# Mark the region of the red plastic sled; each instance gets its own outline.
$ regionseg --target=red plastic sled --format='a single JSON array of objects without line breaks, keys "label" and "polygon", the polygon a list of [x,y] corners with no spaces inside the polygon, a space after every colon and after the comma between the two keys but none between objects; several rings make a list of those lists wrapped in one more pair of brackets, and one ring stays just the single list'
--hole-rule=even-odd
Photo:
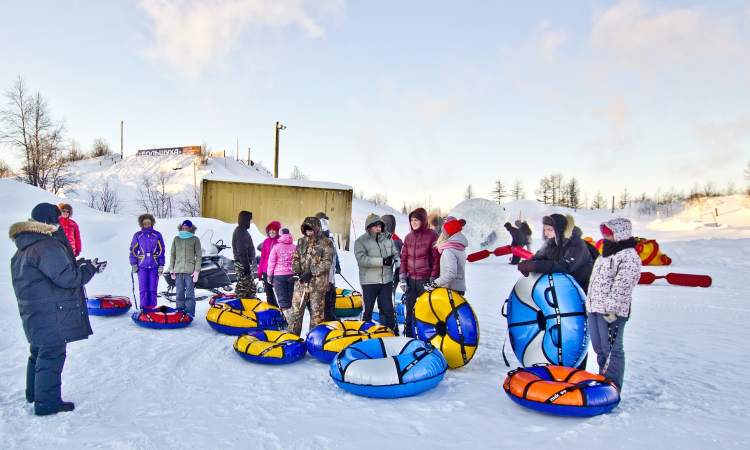
[{"label": "red plastic sled", "polygon": [[711,286],[712,282],[712,278],[707,275],[686,274],[678,273],[669,273],[665,275],[658,276],[650,272],[642,272],[640,277],[639,284],[651,284],[658,279],[665,279],[669,284],[681,286],[694,287],[701,287],[706,288]]}]

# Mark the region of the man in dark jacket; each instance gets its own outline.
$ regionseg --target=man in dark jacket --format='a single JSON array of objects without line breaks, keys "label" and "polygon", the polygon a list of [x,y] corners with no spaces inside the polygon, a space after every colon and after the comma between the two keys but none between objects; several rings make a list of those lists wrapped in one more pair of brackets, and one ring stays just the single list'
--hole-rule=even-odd
[{"label": "man in dark jacket", "polygon": [[[523,233],[520,229],[513,226],[510,222],[506,222],[504,226],[511,236],[511,246],[523,247],[525,243],[525,237]],[[521,258],[513,254],[510,264],[517,265]]]},{"label": "man in dark jacket", "polygon": [[252,267],[255,260],[255,249],[252,238],[248,230],[252,221],[252,213],[248,211],[241,211],[238,215],[238,225],[233,232],[232,245],[235,268],[238,280],[235,289],[235,293],[238,298],[254,298],[256,293]]},{"label": "man in dark jacket", "polygon": [[18,248],[11,260],[11,277],[25,333],[30,346],[30,355],[27,367],[26,400],[34,403],[35,415],[48,415],[75,409],[73,402],[63,402],[61,395],[61,376],[66,356],[66,343],[87,338],[92,334],[83,286],[91,280],[95,273],[103,271],[107,263],[82,259],[76,262],[66,238],[58,233],[59,210],[55,205],[43,203],[36,206],[32,212],[32,219],[12,225],[8,234]]},{"label": "man in dark jacket", "polygon": [[541,273],[566,273],[571,275],[586,293],[593,266],[593,260],[582,238],[582,232],[575,224],[573,217],[557,214],[543,217],[544,235],[546,241],[544,245],[534,256],[532,260],[520,262],[517,269],[526,277],[530,272]]},{"label": "man in dark jacket", "polygon": [[438,235],[429,227],[426,210],[422,208],[417,208],[409,214],[411,232],[406,235],[400,254],[400,262],[399,283],[404,294],[405,317],[404,334],[409,337],[414,337],[414,307],[417,298],[424,292],[424,288],[439,265],[439,259],[434,256],[433,249]]}]

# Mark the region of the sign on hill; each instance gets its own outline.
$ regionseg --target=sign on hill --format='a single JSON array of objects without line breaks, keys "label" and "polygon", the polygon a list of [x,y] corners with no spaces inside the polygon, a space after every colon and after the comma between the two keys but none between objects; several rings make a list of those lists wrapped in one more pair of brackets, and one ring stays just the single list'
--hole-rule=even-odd
[{"label": "sign on hill", "polygon": [[193,155],[197,156],[201,154],[201,146],[188,146],[184,147],[159,148],[153,149],[143,149],[137,151],[137,156],[157,156],[180,155]]}]

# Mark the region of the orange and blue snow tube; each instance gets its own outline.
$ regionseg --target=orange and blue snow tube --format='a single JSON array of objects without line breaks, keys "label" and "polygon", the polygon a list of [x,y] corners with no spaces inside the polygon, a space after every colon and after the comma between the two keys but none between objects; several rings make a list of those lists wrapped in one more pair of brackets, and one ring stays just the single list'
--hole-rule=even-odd
[{"label": "orange and blue snow tube", "polygon": [[609,412],[616,407],[620,400],[619,393],[613,382],[600,375],[595,374],[576,368],[553,365],[537,365],[530,367],[517,369],[509,372],[503,384],[503,388],[508,396],[514,401],[520,405],[540,412],[564,416],[589,417]]}]

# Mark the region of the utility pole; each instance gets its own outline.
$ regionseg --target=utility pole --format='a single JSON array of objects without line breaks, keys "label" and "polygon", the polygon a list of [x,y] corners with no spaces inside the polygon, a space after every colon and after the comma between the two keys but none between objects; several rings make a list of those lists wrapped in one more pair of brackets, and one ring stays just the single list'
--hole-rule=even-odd
[{"label": "utility pole", "polygon": [[612,214],[614,214],[615,210],[615,197],[613,194],[612,198],[611,209]]},{"label": "utility pole", "polygon": [[121,160],[122,160],[124,156],[123,141],[123,135],[124,121],[121,120],[120,138],[121,150]]},{"label": "utility pole", "polygon": [[279,160],[279,131],[287,128],[277,120],[275,127],[275,144],[274,167],[274,178],[278,178]]},{"label": "utility pole", "polygon": [[248,150],[247,157],[247,165],[250,166],[251,159],[250,157],[251,151],[251,147],[248,147],[247,152]]},{"label": "utility pole", "polygon": [[238,160],[239,144],[239,138],[237,138],[236,143],[236,149],[235,154],[236,160]]}]

